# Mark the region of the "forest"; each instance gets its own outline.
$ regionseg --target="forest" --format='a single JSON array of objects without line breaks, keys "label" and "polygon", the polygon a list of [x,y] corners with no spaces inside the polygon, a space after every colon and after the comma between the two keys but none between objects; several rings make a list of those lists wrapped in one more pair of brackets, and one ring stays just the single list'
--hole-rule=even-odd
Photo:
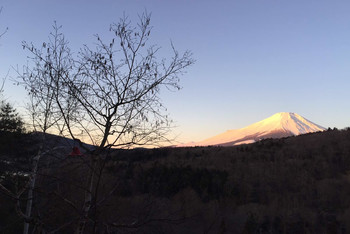
[{"label": "forest", "polygon": [[[279,139],[266,139],[256,143],[231,147],[160,148],[149,149],[139,148],[126,150],[112,149],[102,155],[105,170],[101,171],[94,183],[98,183],[94,205],[90,209],[85,231],[89,234],[93,230],[98,233],[348,233],[350,229],[350,145],[350,130],[329,129],[327,131]],[[84,198],[86,178],[89,174],[89,155],[73,156],[69,155],[71,142],[51,134],[45,146],[52,149],[59,144],[68,146],[58,150],[49,152],[39,163],[37,180],[34,191],[31,229],[32,233],[73,233]],[[17,191],[27,182],[32,163],[30,155],[36,152],[40,138],[40,133],[2,133],[0,137],[2,142],[0,152],[1,184],[12,191]],[[18,206],[23,209],[26,204],[26,196],[20,196],[20,204],[12,197],[1,191],[0,196],[0,233],[20,233],[23,228],[23,219],[18,214]]]}]

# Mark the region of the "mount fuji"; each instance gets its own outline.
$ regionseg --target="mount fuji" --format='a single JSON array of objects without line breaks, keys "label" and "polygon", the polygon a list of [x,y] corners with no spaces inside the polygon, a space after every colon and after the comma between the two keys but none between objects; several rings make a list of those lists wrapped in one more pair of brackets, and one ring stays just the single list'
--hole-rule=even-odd
[{"label": "mount fuji", "polygon": [[199,146],[207,146],[212,145],[229,146],[252,143],[263,139],[270,138],[279,138],[309,133],[321,131],[325,130],[325,128],[310,121],[295,113],[285,112],[280,112],[282,113],[277,113],[268,118],[243,128],[234,130],[229,130],[225,132],[199,142],[193,142],[185,144],[178,145],[178,147]]}]

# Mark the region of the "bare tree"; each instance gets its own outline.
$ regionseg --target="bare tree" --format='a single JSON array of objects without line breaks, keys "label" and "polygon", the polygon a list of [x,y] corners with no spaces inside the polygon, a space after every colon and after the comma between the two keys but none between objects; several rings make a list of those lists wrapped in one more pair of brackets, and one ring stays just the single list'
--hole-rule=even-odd
[{"label": "bare tree", "polygon": [[[7,28],[0,33],[0,39],[8,30],[8,28]],[[0,7],[0,15],[3,9],[3,7]]]},{"label": "bare tree", "polygon": [[[0,95],[2,95],[4,86],[6,80],[7,74],[3,79],[2,77],[2,81],[0,83]],[[7,28],[1,32],[0,33],[0,39],[8,30],[8,28]],[[3,7],[0,7],[0,14],[2,13]]]},{"label": "bare tree", "polygon": [[1,99],[3,94],[5,82],[6,81],[6,77],[1,79],[3,80],[0,82],[0,97]]},{"label": "bare tree", "polygon": [[[115,36],[110,43],[106,43],[96,34],[97,44],[94,50],[84,45],[77,58],[73,59],[67,42],[56,25],[48,43],[43,43],[40,49],[35,48],[33,44],[23,43],[23,47],[33,54],[34,67],[26,67],[26,71],[21,77],[31,97],[43,100],[51,100],[47,95],[53,95],[55,102],[51,102],[50,115],[56,115],[54,122],[62,135],[81,140],[89,140],[100,149],[104,148],[115,147],[123,148],[138,145],[148,145],[158,143],[165,140],[165,133],[170,127],[170,123],[160,99],[159,94],[161,86],[171,89],[178,89],[179,75],[183,73],[185,68],[194,62],[188,50],[181,56],[172,45],[173,55],[170,59],[157,59],[156,55],[160,48],[154,45],[146,47],[151,31],[149,14],[143,14],[136,28],[132,27],[126,16],[118,24],[110,25],[110,30]],[[40,110],[32,110],[35,115],[40,114]]]},{"label": "bare tree", "polygon": [[74,139],[83,147],[82,141],[88,141],[97,147],[93,150],[86,148],[90,156],[89,175],[86,179],[86,186],[84,199],[77,225],[76,233],[83,233],[87,222],[94,222],[94,232],[96,232],[98,203],[106,197],[99,197],[99,188],[105,164],[105,151],[111,148],[128,148],[138,146],[155,145],[168,140],[166,135],[171,127],[171,121],[168,117],[160,98],[160,92],[162,88],[179,90],[179,77],[187,67],[194,63],[191,53],[187,51],[180,55],[171,44],[173,53],[171,57],[166,59],[157,58],[160,47],[153,45],[148,45],[151,33],[150,14],[144,13],[139,18],[139,23],[134,28],[126,16],[121,18],[119,22],[110,26],[110,31],[113,35],[113,39],[106,43],[96,34],[97,43],[95,48],[85,46],[73,57],[67,41],[56,24],[48,42],[44,42],[40,48],[36,48],[33,44],[23,43],[23,48],[30,51],[32,64],[25,67],[24,71],[20,76],[20,81],[26,88],[31,99],[31,111],[33,127],[44,132],[50,128],[54,128],[60,135]]}]

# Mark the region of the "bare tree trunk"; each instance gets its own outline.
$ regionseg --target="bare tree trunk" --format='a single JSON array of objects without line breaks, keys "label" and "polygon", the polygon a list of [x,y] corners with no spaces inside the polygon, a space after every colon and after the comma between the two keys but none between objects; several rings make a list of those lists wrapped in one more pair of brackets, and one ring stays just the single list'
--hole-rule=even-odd
[{"label": "bare tree trunk", "polygon": [[[39,149],[38,153],[33,159],[33,169],[32,174],[30,178],[31,182],[29,184],[28,192],[28,196],[27,200],[25,216],[30,218],[31,216],[32,207],[33,199],[33,192],[35,185],[38,167],[39,161],[42,155],[42,150],[45,139],[45,132],[43,135],[43,139]],[[28,234],[29,232],[29,222],[25,220],[24,223],[24,225],[23,234]]]},{"label": "bare tree trunk", "polygon": [[85,193],[85,197],[81,216],[78,222],[77,228],[75,232],[77,234],[83,234],[85,229],[86,223],[88,219],[89,212],[91,207],[92,199],[92,194],[94,183],[95,174],[96,164],[96,160],[95,162],[93,158],[94,157],[93,155],[91,156],[92,166],[89,178],[88,185],[89,186],[86,192]]},{"label": "bare tree trunk", "polygon": [[[32,204],[33,196],[33,192],[35,184],[36,179],[37,165],[40,158],[40,156],[36,156],[34,159],[33,165],[34,167],[33,173],[31,178],[31,182],[29,185],[28,197],[26,206],[26,210],[25,214],[28,218],[29,217],[31,216]],[[28,234],[29,230],[29,223],[25,221],[24,224],[23,234]]]}]

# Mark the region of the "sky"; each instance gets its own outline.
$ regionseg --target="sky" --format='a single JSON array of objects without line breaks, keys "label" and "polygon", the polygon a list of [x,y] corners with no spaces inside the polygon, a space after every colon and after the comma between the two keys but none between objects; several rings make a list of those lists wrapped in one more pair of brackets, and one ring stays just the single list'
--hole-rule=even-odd
[{"label": "sky", "polygon": [[8,75],[5,87],[5,97],[21,110],[27,99],[23,88],[12,84],[16,77],[15,66],[20,68],[26,63],[28,54],[21,48],[22,41],[32,42],[38,46],[47,40],[54,21],[60,25],[73,50],[78,51],[83,44],[90,44],[94,42],[94,34],[98,34],[102,37],[109,37],[109,25],[124,15],[128,15],[133,22],[137,22],[137,16],[146,10],[152,14],[151,23],[153,30],[151,36],[152,43],[162,47],[162,55],[168,56],[171,41],[179,51],[191,50],[196,61],[181,78],[182,89],[177,92],[162,91],[161,97],[177,127],[172,131],[179,142],[199,141],[228,130],[241,128],[266,118],[278,112],[294,112],[324,127],[344,128],[350,126],[350,1],[300,0],[290,1],[262,0],[232,0],[228,1],[188,0],[101,0],[97,1],[87,0],[0,0],[0,5],[3,9],[0,15],[0,32],[8,27],[8,31],[0,40],[0,78]]}]

